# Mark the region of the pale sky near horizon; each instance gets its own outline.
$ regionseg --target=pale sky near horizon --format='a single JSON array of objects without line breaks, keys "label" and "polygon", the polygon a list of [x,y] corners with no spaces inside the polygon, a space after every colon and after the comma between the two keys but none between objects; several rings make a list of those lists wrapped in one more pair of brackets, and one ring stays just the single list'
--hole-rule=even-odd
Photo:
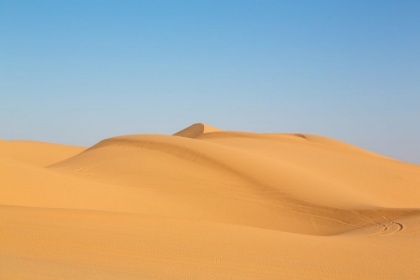
[{"label": "pale sky near horizon", "polygon": [[296,132],[322,135],[338,139],[397,159],[420,164],[420,1],[160,1],[24,1],[0,0],[0,139],[24,139],[89,146],[105,138],[124,134],[157,133],[171,134],[195,122],[203,122],[223,129],[259,132]]}]

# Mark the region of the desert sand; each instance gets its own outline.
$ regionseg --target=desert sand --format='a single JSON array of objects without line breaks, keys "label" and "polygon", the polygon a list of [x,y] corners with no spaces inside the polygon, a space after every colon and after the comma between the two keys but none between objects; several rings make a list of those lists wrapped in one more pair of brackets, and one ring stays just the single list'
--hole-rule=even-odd
[{"label": "desert sand", "polygon": [[307,134],[253,133],[225,131],[203,124],[195,124],[172,135],[128,135],[106,139],[89,148],[25,141],[0,141],[0,279],[284,279],[420,279],[420,166],[391,159],[333,139]]}]

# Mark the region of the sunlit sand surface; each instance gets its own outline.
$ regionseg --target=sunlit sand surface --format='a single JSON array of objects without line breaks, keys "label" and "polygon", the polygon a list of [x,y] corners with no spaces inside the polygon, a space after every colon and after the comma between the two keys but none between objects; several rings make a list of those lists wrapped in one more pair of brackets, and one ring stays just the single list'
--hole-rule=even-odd
[{"label": "sunlit sand surface", "polygon": [[89,148],[25,141],[0,141],[0,279],[420,279],[420,166],[397,161],[342,142],[320,136],[301,134],[262,134],[224,131],[204,124],[195,124],[172,135],[129,135],[106,139]]}]

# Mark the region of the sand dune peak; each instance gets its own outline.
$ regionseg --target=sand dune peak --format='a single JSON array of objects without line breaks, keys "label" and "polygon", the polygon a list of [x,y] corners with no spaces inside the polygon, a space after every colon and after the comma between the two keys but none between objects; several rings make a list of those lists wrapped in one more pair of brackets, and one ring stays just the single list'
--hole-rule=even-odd
[{"label": "sand dune peak", "polygon": [[217,132],[222,131],[222,130],[215,127],[213,127],[209,125],[201,123],[196,123],[174,134],[176,136],[186,137],[190,138],[194,138],[206,133]]}]

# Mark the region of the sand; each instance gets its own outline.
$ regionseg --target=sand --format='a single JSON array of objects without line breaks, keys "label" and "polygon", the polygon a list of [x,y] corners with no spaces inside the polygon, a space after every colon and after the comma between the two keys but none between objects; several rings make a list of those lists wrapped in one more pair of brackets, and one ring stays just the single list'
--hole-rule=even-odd
[{"label": "sand", "polygon": [[195,124],[172,135],[128,135],[106,139],[89,148],[25,141],[0,141],[0,279],[420,279],[420,166],[406,163],[382,156],[333,139],[308,134],[263,134],[225,131],[203,124]]}]

